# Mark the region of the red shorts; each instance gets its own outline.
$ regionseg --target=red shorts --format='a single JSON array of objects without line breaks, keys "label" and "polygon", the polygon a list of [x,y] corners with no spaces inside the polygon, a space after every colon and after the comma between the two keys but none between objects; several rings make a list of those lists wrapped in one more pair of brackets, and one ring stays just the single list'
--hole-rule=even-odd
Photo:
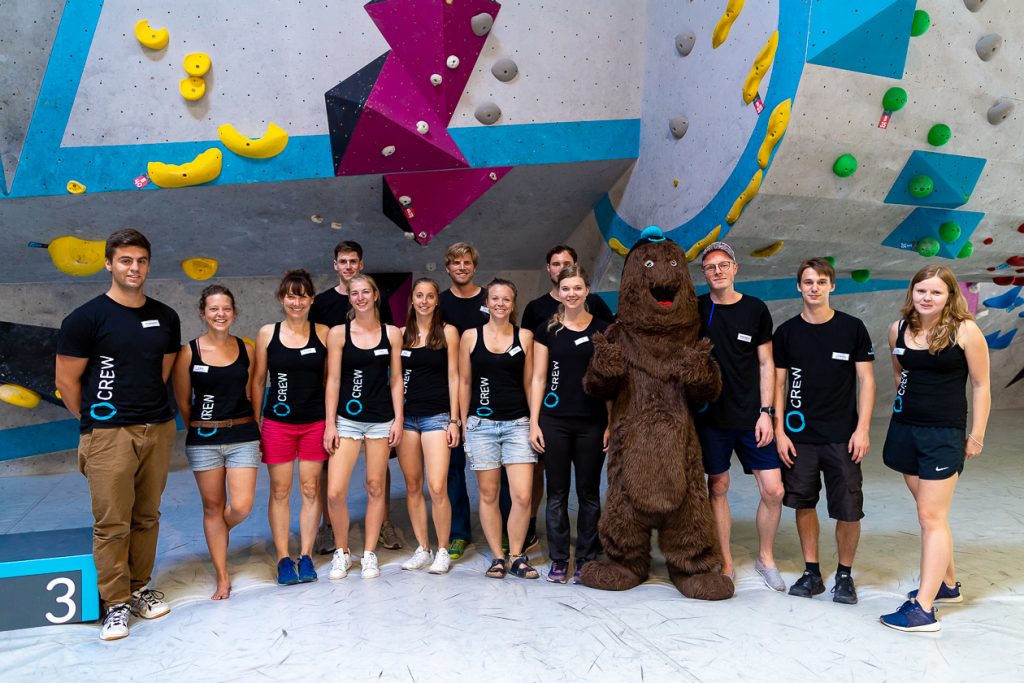
[{"label": "red shorts", "polygon": [[266,464],[292,463],[295,459],[311,461],[324,461],[328,459],[328,454],[323,447],[323,439],[325,428],[325,420],[304,424],[290,424],[263,418],[261,439],[263,456],[261,461]]}]

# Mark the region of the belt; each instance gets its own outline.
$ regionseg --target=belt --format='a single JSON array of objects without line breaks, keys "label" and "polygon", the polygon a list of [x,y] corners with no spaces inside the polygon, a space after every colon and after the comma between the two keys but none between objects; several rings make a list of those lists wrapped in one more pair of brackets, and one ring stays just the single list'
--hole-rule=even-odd
[{"label": "belt", "polygon": [[188,426],[194,428],[215,429],[227,428],[256,421],[254,416],[245,417],[218,421],[191,421]]}]

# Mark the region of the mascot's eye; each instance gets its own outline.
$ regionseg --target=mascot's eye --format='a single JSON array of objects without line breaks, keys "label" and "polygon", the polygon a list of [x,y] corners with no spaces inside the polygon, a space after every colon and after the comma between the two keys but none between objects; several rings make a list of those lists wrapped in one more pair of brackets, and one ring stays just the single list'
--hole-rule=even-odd
[{"label": "mascot's eye", "polygon": [[676,267],[678,265],[676,260],[672,260],[671,259],[670,264],[672,267]]},{"label": "mascot's eye", "polygon": [[645,267],[650,268],[652,268],[654,264],[653,260],[647,259],[644,263]]}]

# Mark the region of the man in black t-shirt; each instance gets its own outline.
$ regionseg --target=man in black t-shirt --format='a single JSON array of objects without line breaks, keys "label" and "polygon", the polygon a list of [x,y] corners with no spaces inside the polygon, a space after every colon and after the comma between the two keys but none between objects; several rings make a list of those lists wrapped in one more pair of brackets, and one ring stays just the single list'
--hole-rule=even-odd
[{"label": "man in black t-shirt", "polygon": [[105,244],[106,269],[113,274],[110,290],[73,310],[62,322],[57,348],[55,384],[66,407],[80,421],[79,466],[88,481],[94,518],[94,556],[99,593],[107,611],[99,638],[112,641],[128,636],[129,612],[148,619],[160,617],[171,611],[162,594],[149,588],[158,539],[161,498],[166,482],[176,428],[167,383],[180,343],[180,321],[173,309],[144,295],[143,289],[150,267],[150,243],[138,230],[126,229],[112,233]]},{"label": "man in black t-shirt", "polygon": [[697,299],[703,335],[713,342],[712,354],[721,369],[723,388],[720,398],[699,411],[695,417],[702,449],[705,472],[708,476],[708,489],[723,561],[723,573],[732,577],[734,569],[730,545],[731,515],[727,496],[732,453],[736,451],[745,473],[754,475],[760,491],[760,500],[756,515],[759,549],[754,567],[770,589],[785,591],[785,583],[775,564],[773,547],[781,515],[783,489],[780,470],[781,464],[773,446],[773,428],[771,418],[773,412],[774,366],[772,359],[772,320],[764,301],[735,291],[735,278],[739,268],[733,249],[725,242],[714,242],[702,252],[699,263],[711,291]]},{"label": "man in black t-shirt", "polygon": [[[522,315],[522,328],[534,332],[540,327],[547,324],[558,309],[559,305],[557,279],[563,268],[576,264],[578,259],[576,251],[570,246],[559,244],[548,250],[546,258],[546,270],[552,284],[551,290],[528,303]],[[587,295],[586,304],[587,310],[596,318],[610,324],[614,321],[614,315],[601,297],[592,293]],[[542,472],[542,467],[535,470]]]},{"label": "man in black t-shirt", "polygon": [[806,567],[801,577],[789,590],[790,595],[810,598],[825,591],[818,558],[819,525],[816,507],[824,474],[829,517],[836,519],[836,536],[839,558],[832,598],[836,602],[855,605],[857,597],[851,572],[860,534],[860,519],[864,516],[861,463],[869,449],[869,428],[875,393],[872,342],[861,320],[831,308],[828,297],[835,288],[835,272],[829,261],[814,257],[801,264],[797,274],[797,287],[803,299],[803,312],[780,325],[773,338],[776,369],[776,446],[783,463],[784,505],[796,509],[796,522]]}]

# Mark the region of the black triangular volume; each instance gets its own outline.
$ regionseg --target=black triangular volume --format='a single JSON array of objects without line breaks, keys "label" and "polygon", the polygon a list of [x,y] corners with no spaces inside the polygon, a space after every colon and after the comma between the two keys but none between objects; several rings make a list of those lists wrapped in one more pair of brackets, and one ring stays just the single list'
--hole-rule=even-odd
[{"label": "black triangular volume", "polygon": [[389,50],[325,93],[325,97],[331,149],[336,174],[352,135],[361,116],[366,103],[375,85],[390,51]]},{"label": "black triangular volume", "polygon": [[39,393],[43,400],[59,406],[63,404],[55,395],[55,358],[59,329],[8,322],[0,322],[0,384],[7,383],[19,385]]},{"label": "black triangular volume", "polygon": [[1007,388],[1020,381],[1024,379],[1024,368],[1022,368],[1012,380],[1007,384],[1005,388]]},{"label": "black triangular volume", "polygon": [[404,209],[395,197],[388,185],[386,181],[382,181],[383,193],[383,214],[388,218],[406,233],[413,233],[414,231],[406,216]]}]

